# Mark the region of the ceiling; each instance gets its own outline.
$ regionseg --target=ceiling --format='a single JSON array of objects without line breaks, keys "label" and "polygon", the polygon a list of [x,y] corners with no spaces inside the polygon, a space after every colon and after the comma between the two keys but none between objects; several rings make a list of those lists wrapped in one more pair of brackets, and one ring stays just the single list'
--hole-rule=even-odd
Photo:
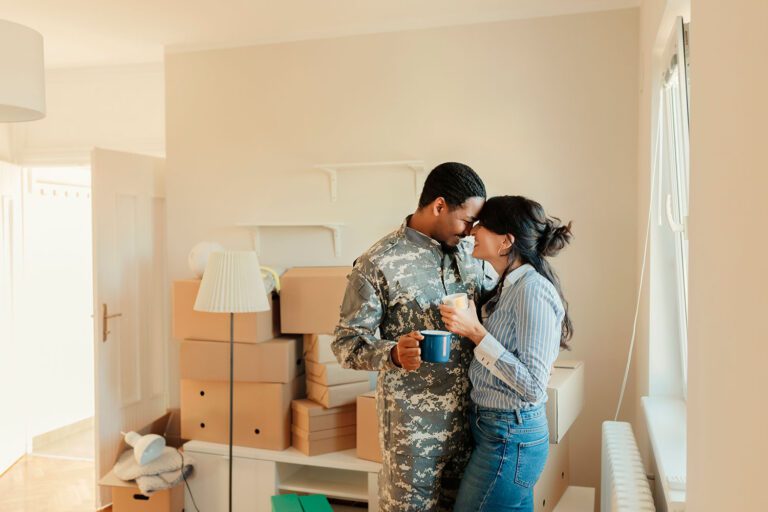
[{"label": "ceiling", "polygon": [[260,44],[497,21],[637,7],[639,0],[219,0],[0,0],[0,18],[27,25],[44,35],[47,67],[58,68],[160,62],[165,52],[173,52]]}]

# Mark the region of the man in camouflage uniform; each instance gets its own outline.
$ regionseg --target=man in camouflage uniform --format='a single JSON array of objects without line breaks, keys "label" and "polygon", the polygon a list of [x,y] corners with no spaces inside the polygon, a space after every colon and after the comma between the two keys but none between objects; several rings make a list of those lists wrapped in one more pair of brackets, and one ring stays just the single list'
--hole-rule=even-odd
[{"label": "man in camouflage uniform", "polygon": [[383,466],[379,481],[379,505],[382,512],[407,511],[452,511],[460,479],[471,452],[471,436],[468,423],[469,387],[468,369],[473,356],[473,343],[453,335],[450,361],[445,364],[422,362],[419,356],[420,330],[445,330],[438,307],[444,296],[463,291],[477,302],[479,294],[490,286],[483,265],[471,256],[472,244],[465,240],[485,199],[485,188],[479,177],[467,165],[447,163],[434,168],[426,180],[417,211],[406,219],[400,229],[384,237],[357,260],[350,275],[332,348],[343,367],[379,372],[376,393]]}]

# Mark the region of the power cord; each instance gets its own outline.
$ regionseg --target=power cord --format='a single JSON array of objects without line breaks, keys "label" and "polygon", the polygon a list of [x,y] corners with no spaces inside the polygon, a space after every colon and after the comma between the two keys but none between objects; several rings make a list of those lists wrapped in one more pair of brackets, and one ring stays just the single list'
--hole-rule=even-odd
[{"label": "power cord", "polygon": [[196,512],[200,512],[200,511],[197,505],[190,487],[186,477],[186,474],[184,470],[184,459],[183,452],[177,448],[177,452],[181,455],[181,472],[184,483],[188,491],[194,507],[195,507]]}]

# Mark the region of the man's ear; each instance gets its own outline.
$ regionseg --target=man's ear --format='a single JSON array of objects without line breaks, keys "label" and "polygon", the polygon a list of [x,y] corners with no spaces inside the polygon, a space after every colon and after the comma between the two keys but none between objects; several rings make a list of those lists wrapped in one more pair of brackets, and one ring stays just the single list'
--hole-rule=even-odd
[{"label": "man's ear", "polygon": [[437,197],[433,203],[433,214],[438,217],[447,207],[447,203],[443,197]]},{"label": "man's ear", "polygon": [[508,247],[512,247],[515,241],[515,237],[513,235],[509,234],[507,234],[506,237],[506,242],[508,243]]}]

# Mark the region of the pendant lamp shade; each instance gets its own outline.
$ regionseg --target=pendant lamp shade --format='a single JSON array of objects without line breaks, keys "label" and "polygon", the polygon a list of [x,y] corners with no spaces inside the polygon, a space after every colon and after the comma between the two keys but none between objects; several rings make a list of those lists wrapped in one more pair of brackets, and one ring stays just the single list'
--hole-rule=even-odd
[{"label": "pendant lamp shade", "polygon": [[45,95],[43,39],[39,33],[25,26],[0,19],[0,122],[16,122],[37,120],[45,117]]},{"label": "pendant lamp shade", "polygon": [[266,311],[270,309],[257,255],[252,251],[229,251],[212,253],[208,260],[194,307],[196,311],[223,313],[241,313]]}]

